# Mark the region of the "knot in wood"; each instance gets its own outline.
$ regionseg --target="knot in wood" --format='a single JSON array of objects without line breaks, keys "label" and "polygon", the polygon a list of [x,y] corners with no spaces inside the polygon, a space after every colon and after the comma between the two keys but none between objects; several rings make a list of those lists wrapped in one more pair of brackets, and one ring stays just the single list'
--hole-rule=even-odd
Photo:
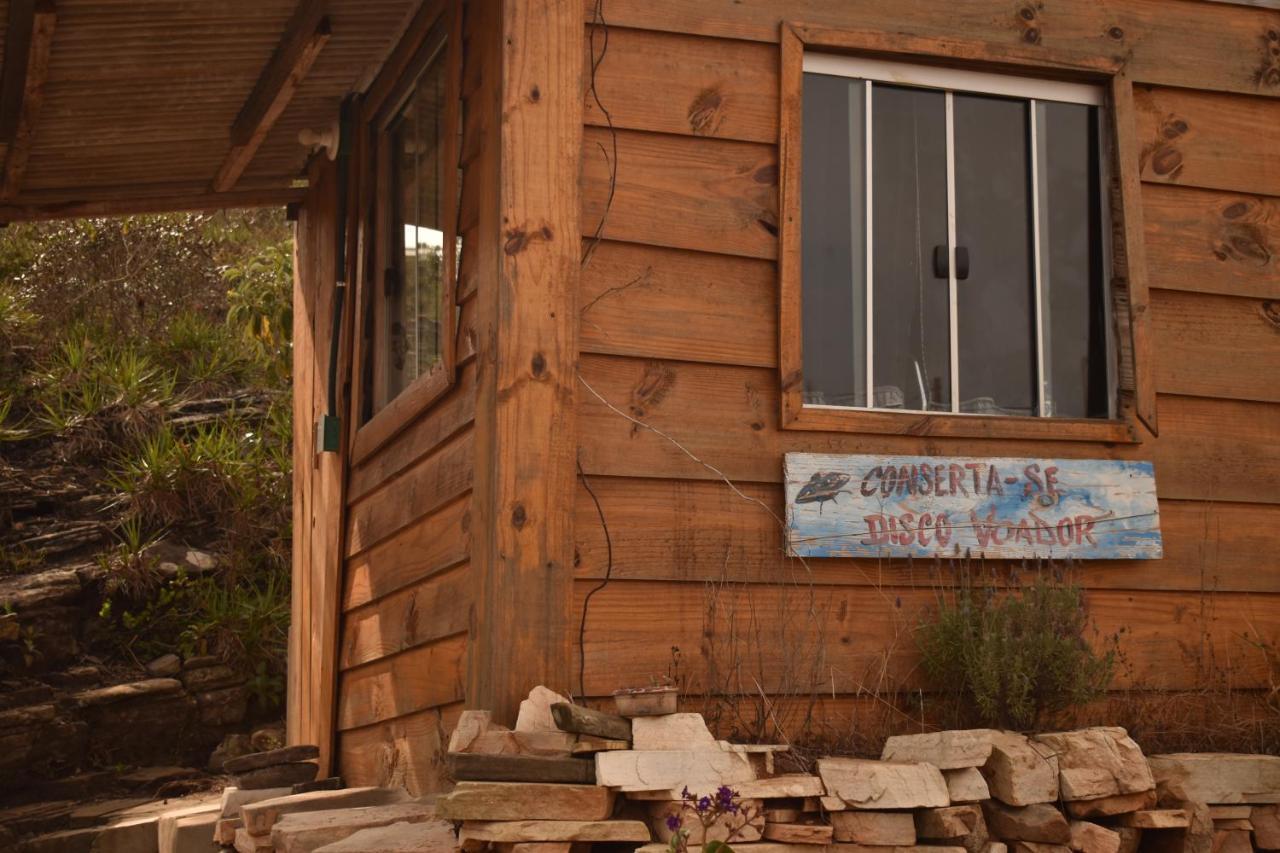
[{"label": "knot in wood", "polygon": [[1123,39],[1125,34],[1123,29],[1119,26],[1113,26],[1109,28],[1108,33],[1109,37],[1118,41]]},{"label": "knot in wood", "polygon": [[544,374],[546,370],[546,361],[544,356],[541,352],[535,353],[531,361],[531,367],[532,373],[535,378],[541,378]]},{"label": "knot in wood", "polygon": [[522,504],[517,503],[512,511],[511,520],[512,524],[517,530],[521,530],[527,521],[526,511]]}]

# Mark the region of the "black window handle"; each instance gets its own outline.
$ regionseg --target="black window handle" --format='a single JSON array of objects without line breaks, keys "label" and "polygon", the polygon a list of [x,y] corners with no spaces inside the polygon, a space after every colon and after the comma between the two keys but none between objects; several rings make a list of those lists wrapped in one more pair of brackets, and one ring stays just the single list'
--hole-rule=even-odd
[{"label": "black window handle", "polygon": [[[938,245],[934,247],[933,260],[935,276],[944,279],[950,278],[950,264],[948,247],[944,245]],[[956,272],[956,280],[968,280],[970,269],[970,259],[967,247],[957,246],[955,250]]]}]

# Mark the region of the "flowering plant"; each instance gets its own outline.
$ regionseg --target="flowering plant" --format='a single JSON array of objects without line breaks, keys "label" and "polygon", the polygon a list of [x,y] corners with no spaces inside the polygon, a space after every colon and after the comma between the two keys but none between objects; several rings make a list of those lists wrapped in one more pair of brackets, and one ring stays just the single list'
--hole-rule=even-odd
[{"label": "flowering plant", "polygon": [[[680,809],[667,815],[666,826],[672,833],[669,845],[670,853],[689,853],[688,843],[692,832],[685,828],[685,815],[689,813],[701,827],[702,853],[733,853],[730,843],[738,839],[743,829],[758,818],[758,809],[741,804],[737,792],[722,784],[712,795],[698,795],[690,792],[687,787],[682,790]],[[713,826],[722,828],[717,834],[725,837],[712,840]]]}]

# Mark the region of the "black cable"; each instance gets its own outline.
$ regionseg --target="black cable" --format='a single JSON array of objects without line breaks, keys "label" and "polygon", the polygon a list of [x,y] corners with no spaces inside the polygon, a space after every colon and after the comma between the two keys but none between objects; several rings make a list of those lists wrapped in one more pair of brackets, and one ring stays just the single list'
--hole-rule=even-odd
[{"label": "black cable", "polygon": [[602,581],[585,595],[578,637],[579,657],[579,696],[585,703],[585,634],[589,605],[593,596],[610,583],[613,567],[613,548],[610,533],[602,506],[583,469],[579,458],[577,462],[578,473],[595,506],[605,537],[607,558],[605,575]]}]

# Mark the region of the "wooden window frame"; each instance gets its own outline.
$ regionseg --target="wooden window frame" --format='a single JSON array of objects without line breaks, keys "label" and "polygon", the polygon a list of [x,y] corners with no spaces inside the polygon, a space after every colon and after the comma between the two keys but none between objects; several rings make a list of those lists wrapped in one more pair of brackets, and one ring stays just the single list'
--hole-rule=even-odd
[{"label": "wooden window frame", "polygon": [[[781,425],[787,429],[880,434],[1137,443],[1143,440],[1139,422],[1153,435],[1158,435],[1153,367],[1150,355],[1150,320],[1132,84],[1122,63],[1107,57],[1033,48],[1027,49],[971,39],[920,37],[884,32],[781,23],[780,124],[779,368],[781,380]],[[1102,107],[1113,150],[1107,154],[1120,203],[1113,205],[1111,282],[1124,281],[1128,302],[1130,347],[1117,346],[1117,358],[1127,354],[1134,387],[1121,397],[1121,409],[1115,419],[1090,419],[894,411],[805,405],[803,399],[803,364],[801,315],[801,174],[803,61],[806,50],[952,67],[960,69],[1083,82],[1103,86],[1108,102]]]},{"label": "wooden window frame", "polygon": [[[351,451],[352,465],[370,456],[436,403],[457,383],[458,284],[459,182],[462,52],[460,0],[428,0],[412,21],[406,33],[368,89],[361,106],[359,128],[365,154],[360,164],[359,257],[356,302],[358,306],[352,401],[354,432]],[[416,378],[361,424],[365,396],[374,390],[365,385],[365,370],[371,367],[375,372],[374,385],[381,381],[378,365],[386,342],[383,336],[385,303],[383,284],[386,269],[391,197],[388,129],[411,94],[443,38],[446,99],[441,158],[455,167],[446,169],[442,180],[444,239],[442,262],[441,357],[429,372]],[[372,319],[372,335],[363,334]]]}]

